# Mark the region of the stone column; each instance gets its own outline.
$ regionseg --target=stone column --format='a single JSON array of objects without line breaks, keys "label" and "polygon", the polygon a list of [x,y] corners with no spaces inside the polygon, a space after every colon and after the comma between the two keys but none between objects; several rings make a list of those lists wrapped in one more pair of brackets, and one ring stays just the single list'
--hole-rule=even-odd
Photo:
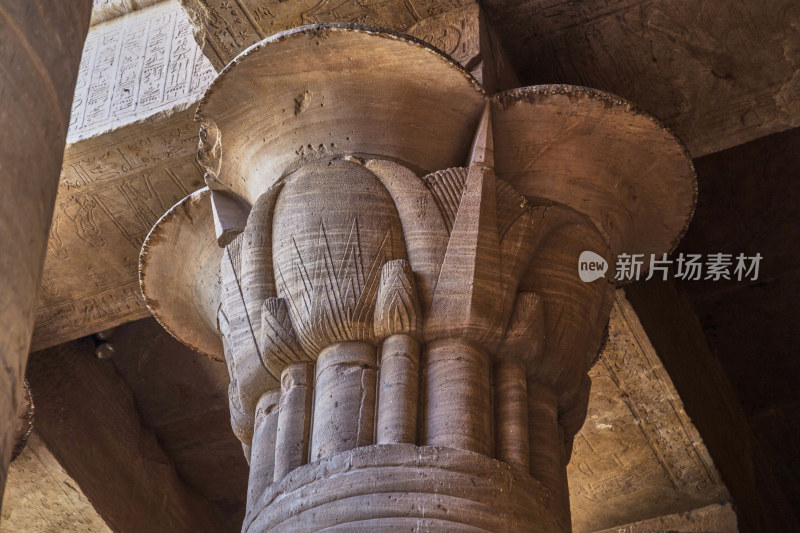
[{"label": "stone column", "polygon": [[3,95],[3,105],[0,114],[0,173],[3,177],[4,191],[0,198],[0,323],[0,432],[0,495],[5,485],[7,467],[14,445],[15,416],[31,337],[36,301],[60,171],[75,83],[92,4],[90,0],[79,0],[67,3],[56,0],[30,0],[23,2],[5,2],[0,9],[0,62],[3,66],[0,76],[0,91]]},{"label": "stone column", "polygon": [[[244,528],[251,531],[400,531],[404,530],[570,532],[565,466],[574,434],[583,422],[589,390],[587,372],[598,351],[613,300],[613,282],[580,280],[578,260],[588,250],[613,273],[615,253],[667,250],[684,227],[694,205],[694,173],[681,145],[654,120],[611,95],[576,87],[527,87],[489,96],[463,68],[419,41],[372,28],[333,24],[298,28],[252,47],[215,80],[197,112],[202,128],[199,155],[209,188],[184,199],[154,227],[144,244],[141,259],[144,295],[154,313],[180,340],[226,357],[232,376],[231,402],[234,431],[255,457],[274,453],[274,480],[251,491]],[[297,407],[287,411],[289,390],[284,383],[276,432],[279,440],[290,434],[300,446],[280,447],[268,433],[252,400],[303,368]],[[202,318],[220,310],[217,337]],[[639,175],[645,161],[658,177]],[[310,453],[303,452],[310,414]]]}]

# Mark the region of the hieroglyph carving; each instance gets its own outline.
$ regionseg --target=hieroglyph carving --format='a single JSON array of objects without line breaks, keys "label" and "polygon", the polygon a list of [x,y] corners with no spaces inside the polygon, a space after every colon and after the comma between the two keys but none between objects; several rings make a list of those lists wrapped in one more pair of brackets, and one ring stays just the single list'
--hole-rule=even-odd
[{"label": "hieroglyph carving", "polygon": [[127,321],[145,317],[147,313],[137,282],[138,252],[149,229],[169,207],[202,184],[202,173],[195,158],[196,142],[190,111],[184,111],[159,121],[157,125],[149,123],[128,127],[69,145],[65,151],[58,191],[48,242],[42,284],[39,296],[32,347],[36,350],[98,331]]},{"label": "hieroglyph carving", "polygon": [[592,382],[592,395],[588,408],[587,422],[576,437],[572,461],[568,468],[574,531],[578,533],[594,532],[598,529],[722,501],[728,498],[728,493],[699,434],[684,409],[677,392],[622,291],[618,288],[611,314],[609,339],[599,361],[589,372]]},{"label": "hieroglyph carving", "polygon": [[185,106],[195,103],[203,94],[215,75],[215,71],[193,39],[191,24],[182,9],[175,2],[165,2],[92,27],[85,43],[76,86],[67,141],[71,143],[181,105]]},{"label": "hieroglyph carving", "polygon": [[179,0],[190,15],[205,53],[216,68],[220,69],[247,47],[272,34],[301,25],[329,22],[344,22],[364,24],[404,31],[420,21],[469,4],[471,0],[297,0],[276,2],[265,0]]}]

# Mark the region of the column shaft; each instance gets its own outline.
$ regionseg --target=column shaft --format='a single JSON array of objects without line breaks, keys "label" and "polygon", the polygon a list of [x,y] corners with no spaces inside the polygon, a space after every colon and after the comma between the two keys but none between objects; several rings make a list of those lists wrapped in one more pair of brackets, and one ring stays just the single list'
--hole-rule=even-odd
[{"label": "column shaft", "polygon": [[408,335],[399,334],[391,336],[384,341],[381,362],[378,405],[378,417],[377,444],[400,443],[416,443],[419,385],[419,343]]},{"label": "column shaft", "polygon": [[311,461],[362,446],[373,444],[376,385],[376,357],[375,348],[367,343],[351,341],[334,344],[321,351],[317,360],[311,454]]},{"label": "column shaft", "polygon": [[259,400],[255,411],[253,440],[250,452],[250,472],[248,484],[248,502],[253,501],[272,483],[274,474],[276,433],[278,422],[279,404],[281,389],[273,389],[263,394]]},{"label": "column shaft", "polygon": [[15,442],[15,421],[20,389],[19,384],[23,379],[34,324],[38,292],[60,172],[77,74],[92,5],[91,1],[27,0],[23,2],[3,2],[0,11],[0,32],[3,42],[0,52],[0,92],[3,96],[3,107],[0,113],[0,172],[4,191],[0,198],[0,305],[0,373],[0,502],[5,484],[7,468]]},{"label": "column shaft", "polygon": [[530,472],[532,476],[548,488],[551,495],[551,508],[564,527],[568,527],[570,523],[568,512],[568,504],[565,512],[564,501],[568,501],[569,494],[564,494],[566,483],[566,466],[563,462],[564,454],[563,438],[558,421],[558,406],[557,397],[549,387],[536,383],[528,383],[528,412],[530,443]]},{"label": "column shaft", "polygon": [[281,392],[275,449],[275,461],[274,480],[278,481],[290,471],[302,465],[306,462],[310,437],[310,425],[312,402],[313,364],[304,362],[288,365],[283,371],[281,377]]},{"label": "column shaft", "polygon": [[459,340],[449,339],[433,342],[426,347],[423,363],[424,419],[422,426],[422,442],[427,445],[447,447],[477,452],[486,455],[491,454],[490,392],[489,363],[487,355],[475,346]]},{"label": "column shaft", "polygon": [[497,459],[517,467],[526,472],[530,469],[527,392],[525,366],[524,362],[515,358],[505,358],[495,362],[494,369],[495,454]]}]

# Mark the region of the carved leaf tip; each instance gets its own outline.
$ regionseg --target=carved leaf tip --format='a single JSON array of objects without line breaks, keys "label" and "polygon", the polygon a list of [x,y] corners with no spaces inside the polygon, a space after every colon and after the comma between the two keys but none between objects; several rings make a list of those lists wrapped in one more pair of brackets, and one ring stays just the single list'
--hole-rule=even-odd
[{"label": "carved leaf tip", "polygon": [[415,284],[413,271],[408,261],[401,259],[385,262],[382,268],[380,281],[375,308],[374,323],[376,337],[382,339],[394,334],[404,334],[415,336],[419,333],[420,319],[420,308]]},{"label": "carved leaf tip", "polygon": [[262,355],[266,369],[272,376],[279,380],[282,370],[290,363],[311,360],[299,343],[292,324],[286,300],[278,297],[270,297],[265,300],[261,309],[261,317],[260,342]]},{"label": "carved leaf tip", "polygon": [[526,362],[539,354],[544,337],[544,325],[543,304],[540,296],[534,292],[520,292],[517,296],[513,312],[498,352],[499,357],[513,357],[522,359]]},{"label": "carved leaf tip", "polygon": [[232,242],[238,235],[244,231],[246,225],[249,212],[242,203],[222,192],[218,191],[212,190],[211,195],[211,200],[212,210],[217,241],[218,245],[223,248]]}]

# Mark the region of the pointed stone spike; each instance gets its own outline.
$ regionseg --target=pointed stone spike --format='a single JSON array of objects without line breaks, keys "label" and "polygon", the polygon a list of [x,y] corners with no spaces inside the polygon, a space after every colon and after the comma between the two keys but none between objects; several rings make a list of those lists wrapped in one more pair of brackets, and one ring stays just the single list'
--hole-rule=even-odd
[{"label": "pointed stone spike", "polygon": [[471,147],[467,166],[481,166],[494,169],[494,151],[491,118],[491,105],[487,102],[478,125]]},{"label": "pointed stone spike", "polygon": [[210,195],[216,236],[218,244],[221,248],[226,246],[240,233],[244,230],[250,210],[239,201],[222,192],[212,190]]},{"label": "pointed stone spike", "polygon": [[468,172],[464,190],[444,257],[425,330],[427,340],[450,337],[463,337],[478,343],[499,341],[498,321],[503,301],[502,282],[497,274],[500,270],[499,238],[497,234],[495,197],[496,182],[493,170],[474,166],[464,170]]}]

